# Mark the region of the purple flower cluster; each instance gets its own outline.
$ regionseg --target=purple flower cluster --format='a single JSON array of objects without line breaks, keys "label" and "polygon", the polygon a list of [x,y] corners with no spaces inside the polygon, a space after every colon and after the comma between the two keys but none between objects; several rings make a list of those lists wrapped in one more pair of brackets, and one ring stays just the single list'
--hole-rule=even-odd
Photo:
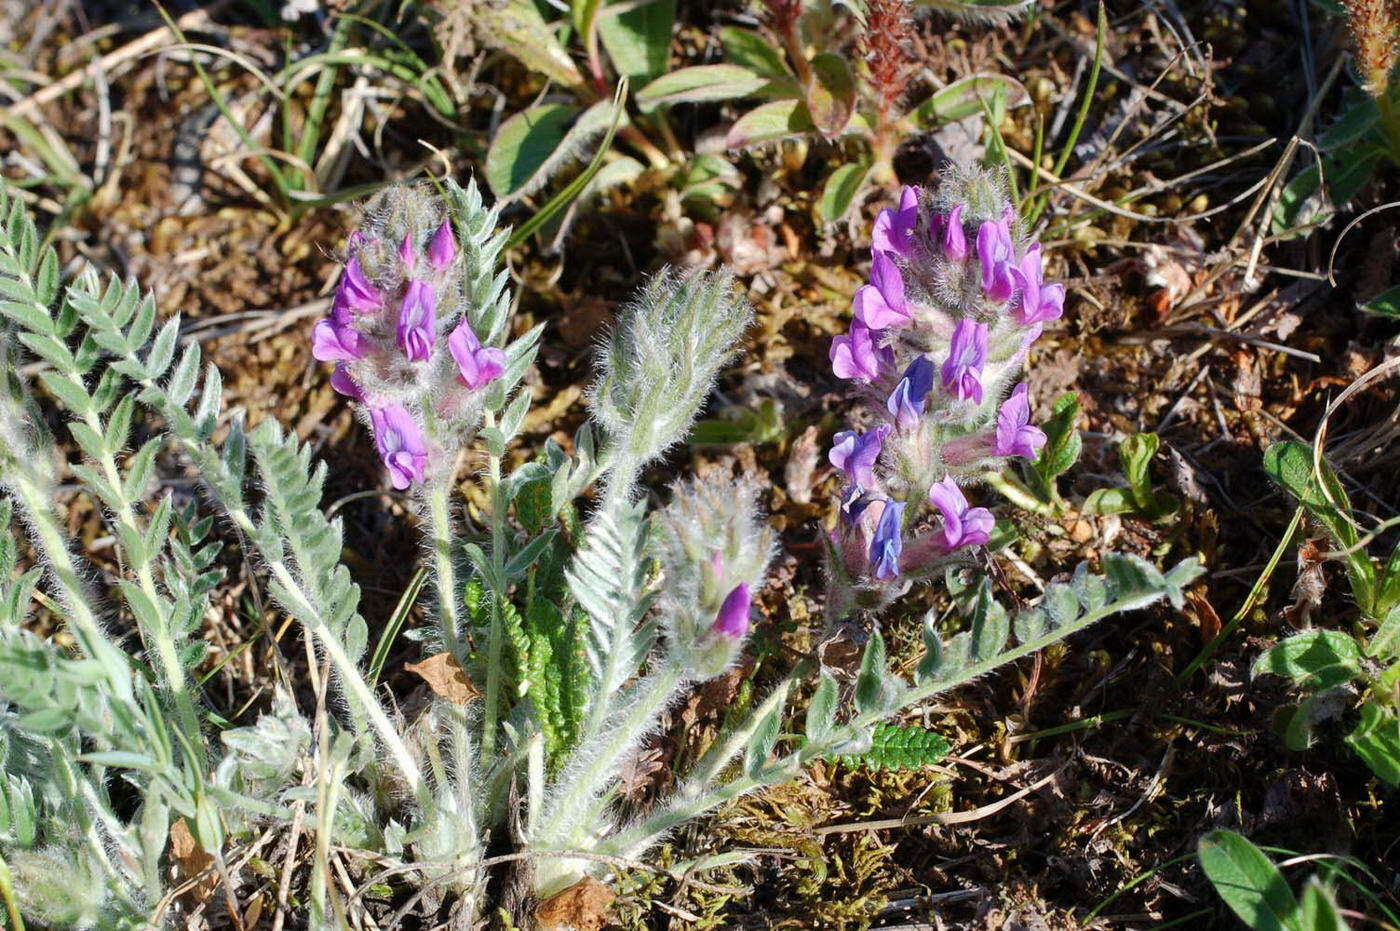
[{"label": "purple flower cluster", "polygon": [[[959,484],[1015,458],[1035,458],[1046,435],[1032,423],[1027,384],[1013,384],[1043,326],[1063,314],[1065,286],[1043,280],[1041,245],[1024,239],[1001,177],[984,171],[952,169],[945,174],[936,196],[909,185],[902,190],[898,205],[881,211],[874,224],[870,279],[855,292],[850,331],[833,339],[829,356],[836,376],[851,383],[883,422],[863,433],[849,430],[836,434],[828,461],[846,477],[836,546],[849,575],[887,581],[913,571],[923,575],[961,549],[987,543],[994,520],[986,508],[970,506]],[[918,521],[909,504],[926,501],[937,518],[937,527],[905,542],[906,527]]]},{"label": "purple flower cluster", "polygon": [[[480,389],[504,374],[506,359],[503,349],[484,346],[464,315],[451,327],[458,296],[460,252],[450,218],[431,228],[425,244],[411,223],[394,245],[387,236],[356,231],[350,238],[347,261],[335,290],[329,315],[314,325],[311,352],[320,361],[337,363],[331,378],[332,388],[362,405],[394,487],[402,490],[425,480],[430,459],[430,431],[466,408],[463,395]],[[445,341],[448,353],[439,351]],[[445,340],[439,338],[450,325]]]}]

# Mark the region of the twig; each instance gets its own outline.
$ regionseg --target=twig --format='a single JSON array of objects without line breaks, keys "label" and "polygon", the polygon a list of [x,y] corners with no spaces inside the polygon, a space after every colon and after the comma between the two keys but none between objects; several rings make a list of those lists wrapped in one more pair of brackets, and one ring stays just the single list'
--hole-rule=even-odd
[{"label": "twig", "polygon": [[891,829],[925,825],[946,825],[970,823],[989,817],[1053,781],[1068,765],[1068,761],[1047,776],[1001,800],[969,811],[941,813],[911,818],[888,819],[832,825],[815,829],[813,833],[819,836],[857,831]]},{"label": "twig", "polygon": [[[126,60],[146,54],[171,38],[174,34],[169,26],[161,26],[135,40],[96,59],[86,68],[72,72],[33,93],[10,108],[10,115],[27,117],[37,112],[38,108],[81,86],[85,78],[99,71],[108,71]],[[206,8],[195,9],[176,19],[176,25],[180,30],[195,29],[209,21],[211,15],[224,7],[229,0],[219,0]]]}]

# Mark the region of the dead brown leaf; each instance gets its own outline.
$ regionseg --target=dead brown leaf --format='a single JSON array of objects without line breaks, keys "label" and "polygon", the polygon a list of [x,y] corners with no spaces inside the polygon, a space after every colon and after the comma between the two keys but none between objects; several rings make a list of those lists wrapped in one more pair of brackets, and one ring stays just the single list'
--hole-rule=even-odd
[{"label": "dead brown leaf", "polygon": [[403,669],[415,673],[425,680],[434,693],[440,697],[457,704],[466,704],[482,695],[480,690],[471,682],[456,656],[449,652],[444,652],[430,657],[419,663],[406,663]]},{"label": "dead brown leaf", "polygon": [[536,910],[535,916],[541,931],[600,931],[607,923],[607,912],[616,895],[606,885],[591,877],[586,877],[578,882],[546,899]]},{"label": "dead brown leaf", "polygon": [[[169,831],[170,857],[178,881],[193,881],[214,863],[214,857],[203,849],[193,835],[185,819],[181,817],[172,824]],[[218,887],[218,877],[211,872],[192,887],[184,897],[187,902],[200,903],[209,898]]]}]

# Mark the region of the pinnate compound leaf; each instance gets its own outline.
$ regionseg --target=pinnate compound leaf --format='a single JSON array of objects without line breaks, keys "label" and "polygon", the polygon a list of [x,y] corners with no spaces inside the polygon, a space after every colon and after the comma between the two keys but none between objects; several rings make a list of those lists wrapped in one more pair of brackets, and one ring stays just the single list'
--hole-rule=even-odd
[{"label": "pinnate compound leaf", "polygon": [[920,769],[941,760],[951,750],[948,741],[936,731],[923,727],[880,723],[874,727],[869,748],[859,754],[847,754],[839,757],[840,761],[849,767],[865,767],[876,770],[911,770]]}]

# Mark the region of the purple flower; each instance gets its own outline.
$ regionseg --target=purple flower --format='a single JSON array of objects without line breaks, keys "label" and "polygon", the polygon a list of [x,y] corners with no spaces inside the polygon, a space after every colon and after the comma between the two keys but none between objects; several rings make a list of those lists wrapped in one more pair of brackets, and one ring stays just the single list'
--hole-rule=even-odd
[{"label": "purple flower", "polygon": [[363,402],[365,398],[363,391],[350,375],[345,364],[340,362],[335,368],[330,379],[330,386],[340,394],[355,401]]},{"label": "purple flower", "polygon": [[312,348],[313,357],[319,361],[354,361],[364,358],[368,351],[367,342],[362,334],[346,323],[338,321],[334,316],[319,320],[313,329]]},{"label": "purple flower", "polygon": [[880,211],[874,223],[872,251],[877,254],[881,252],[891,252],[907,259],[912,242],[912,236],[918,220],[919,190],[918,186],[905,186],[902,190],[898,208],[886,208]]},{"label": "purple flower", "polygon": [[880,330],[893,326],[907,325],[912,319],[906,306],[903,276],[890,253],[881,251],[875,253],[872,265],[871,283],[860,287],[854,296],[854,317],[871,330]]},{"label": "purple flower", "polygon": [[401,265],[401,270],[404,277],[412,277],[414,273],[417,259],[416,250],[410,234],[406,234],[400,245],[398,252]]},{"label": "purple flower", "polygon": [[434,271],[441,272],[451,265],[457,255],[457,247],[451,223],[449,219],[444,219],[428,245],[427,253],[429,262]]},{"label": "purple flower", "polygon": [[872,330],[856,318],[852,322],[848,334],[834,337],[829,352],[833,372],[837,377],[867,383],[877,378],[886,367],[892,363],[893,354],[890,349],[878,346],[876,341],[880,334]]},{"label": "purple flower", "polygon": [[959,204],[954,206],[948,216],[936,215],[930,231],[930,237],[935,246],[941,247],[944,255],[951,262],[960,263],[964,261],[969,253],[962,220],[965,205]]},{"label": "purple flower", "polygon": [[366,277],[358,257],[351,257],[346,264],[336,290],[332,304],[332,317],[341,323],[348,323],[352,316],[376,312],[382,307],[383,298]]},{"label": "purple flower", "polygon": [[1017,323],[1023,326],[1029,326],[1057,319],[1062,315],[1065,292],[1064,284],[1056,283],[1047,285],[1043,282],[1040,245],[1037,243],[1028,250],[1017,268],[1011,268],[1011,274],[1020,293],[1019,301],[1012,306],[1012,314]]},{"label": "purple flower", "polygon": [[884,440],[893,429],[887,424],[883,424],[862,434],[851,431],[842,431],[833,436],[833,445],[828,457],[831,464],[842,471],[861,488],[872,488],[875,483],[873,467],[878,459]]},{"label": "purple flower", "polygon": [[711,627],[712,632],[735,641],[742,639],[748,633],[750,618],[751,597],[748,585],[741,583],[726,596]]},{"label": "purple flower", "polygon": [[982,507],[970,508],[962,490],[950,475],[942,481],[933,485],[929,492],[929,501],[941,514],[943,525],[934,535],[934,541],[946,552],[962,547],[985,544],[990,538],[990,532],[994,525],[994,519],[990,511]]},{"label": "purple flower", "polygon": [[459,379],[469,390],[477,390],[503,374],[506,360],[504,350],[493,347],[483,347],[470,325],[464,320],[448,335],[448,347],[459,369]]},{"label": "purple flower", "polygon": [[430,355],[436,340],[436,316],[437,296],[431,285],[418,279],[410,281],[402,301],[397,329],[397,343],[411,363],[425,361]]},{"label": "purple flower", "polygon": [[901,431],[911,431],[917,424],[924,411],[926,397],[933,385],[935,369],[934,363],[926,356],[920,355],[911,363],[887,400],[887,408]]},{"label": "purple flower", "polygon": [[993,453],[998,456],[1016,456],[1034,459],[1047,439],[1043,431],[1030,423],[1030,409],[1027,383],[1021,382],[1002,405],[997,416]]},{"label": "purple flower", "polygon": [[841,517],[849,524],[855,524],[873,500],[859,484],[851,483],[843,493],[840,508]]},{"label": "purple flower", "polygon": [[899,576],[899,558],[903,547],[901,534],[903,513],[906,506],[906,502],[887,500],[879,517],[871,543],[869,554],[869,559],[875,568],[874,574],[877,579],[886,580]]},{"label": "purple flower", "polygon": [[370,411],[370,416],[376,447],[389,471],[393,486],[400,490],[406,489],[412,484],[423,480],[427,462],[426,446],[422,431],[412,415],[403,407],[396,404]]},{"label": "purple flower", "polygon": [[1014,291],[1011,273],[1013,269],[1014,256],[1008,221],[1003,219],[996,221],[984,221],[979,228],[976,245],[981,271],[981,288],[992,301],[1004,301],[1009,299]]},{"label": "purple flower", "polygon": [[971,400],[979,405],[984,397],[981,382],[982,369],[986,359],[988,326],[983,323],[965,318],[958,321],[951,338],[950,353],[941,370],[942,385],[949,394],[960,400]]}]

